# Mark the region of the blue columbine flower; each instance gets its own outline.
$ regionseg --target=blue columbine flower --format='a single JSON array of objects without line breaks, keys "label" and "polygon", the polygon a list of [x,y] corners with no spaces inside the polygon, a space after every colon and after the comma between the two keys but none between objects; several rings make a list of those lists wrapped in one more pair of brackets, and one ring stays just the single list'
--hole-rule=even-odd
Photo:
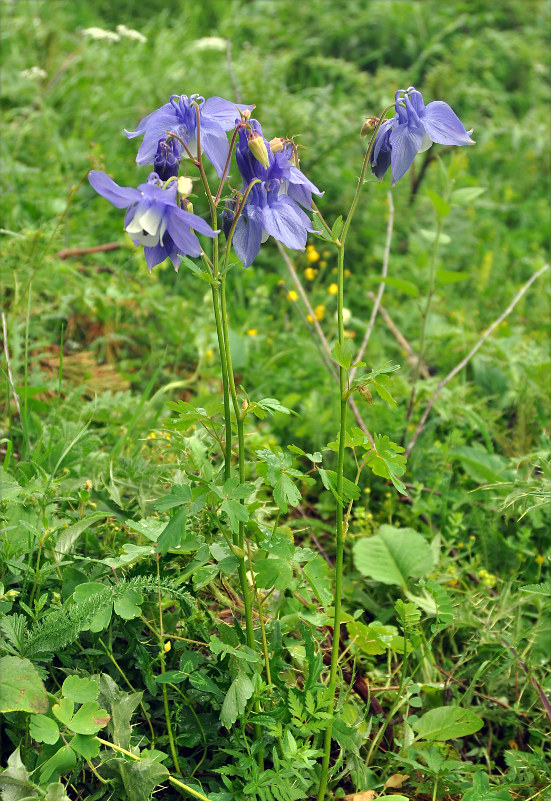
[{"label": "blue columbine flower", "polygon": [[460,120],[448,104],[442,101],[434,101],[425,106],[421,93],[410,86],[407,90],[398,90],[395,95],[395,115],[382,123],[377,133],[371,157],[372,172],[381,180],[388,167],[392,168],[393,183],[399,180],[410,167],[416,154],[427,150],[434,142],[446,145],[471,145],[475,143],[470,137],[472,130],[467,132]]},{"label": "blue columbine flower", "polygon": [[217,234],[205,221],[195,214],[185,211],[177,205],[177,185],[174,181],[165,189],[157,173],[151,173],[146,183],[135,187],[121,187],[102,171],[90,171],[89,182],[95,190],[118,208],[128,208],[124,222],[124,229],[136,245],[143,245],[145,258],[150,272],[154,267],[169,257],[177,271],[182,255],[197,256],[201,255],[201,246],[192,229],[212,238]]},{"label": "blue columbine flower", "polygon": [[[152,164],[157,150],[159,140],[169,132],[175,133],[182,138],[192,153],[196,154],[197,119],[195,107],[191,104],[196,102],[200,110],[201,138],[201,147],[208,159],[214,166],[219,177],[222,175],[229,151],[229,145],[225,131],[235,128],[235,121],[240,115],[241,110],[247,109],[252,110],[255,106],[247,105],[239,105],[215,96],[206,100],[199,95],[172,95],[169,102],[142,119],[134,132],[125,131],[128,138],[145,135],[135,160],[140,164]],[[177,152],[181,157],[183,149],[180,143],[176,141]]]},{"label": "blue columbine flower", "polygon": [[250,137],[262,137],[262,129],[257,120],[249,119],[246,127],[240,129],[236,152],[236,160],[243,182],[243,192],[255,178],[261,182],[252,187],[234,232],[233,245],[237,255],[243,262],[244,267],[250,266],[258,253],[261,244],[271,235],[291,249],[304,249],[308,232],[314,232],[310,218],[297,204],[310,208],[312,194],[322,194],[294,164],[294,155],[292,145],[280,143],[273,153],[269,142],[264,139],[268,155],[268,165],[264,166],[253,154],[249,145]]}]

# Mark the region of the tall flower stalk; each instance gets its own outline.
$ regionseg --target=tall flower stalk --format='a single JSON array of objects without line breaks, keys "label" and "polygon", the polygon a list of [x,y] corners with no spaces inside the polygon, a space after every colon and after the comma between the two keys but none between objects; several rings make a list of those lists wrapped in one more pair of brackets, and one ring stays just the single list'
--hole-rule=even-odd
[{"label": "tall flower stalk", "polygon": [[[342,593],[344,542],[346,533],[345,518],[345,506],[343,496],[344,472],[344,457],[348,400],[348,370],[339,364],[339,380],[340,404],[338,438],[336,495],[337,499],[336,522],[336,551],[333,632],[330,671],[328,685],[328,694],[331,698],[328,713],[332,716],[334,712],[337,686],[341,620],[342,612]],[[344,346],[344,267],[345,243],[353,216],[357,207],[379,128],[390,106],[387,106],[377,123],[365,154],[355,193],[340,235],[335,242],[338,252],[337,275],[337,327],[338,341],[341,351]],[[332,735],[332,719],[325,731],[321,773],[317,801],[323,801],[326,792]]]}]

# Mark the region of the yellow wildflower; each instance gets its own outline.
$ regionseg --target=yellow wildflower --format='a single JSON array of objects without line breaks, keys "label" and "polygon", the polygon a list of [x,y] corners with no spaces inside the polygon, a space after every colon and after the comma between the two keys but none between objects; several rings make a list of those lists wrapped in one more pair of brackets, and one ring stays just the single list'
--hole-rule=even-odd
[{"label": "yellow wildflower", "polygon": [[352,273],[351,272],[348,268],[344,269],[344,276],[346,277],[350,277]]},{"label": "yellow wildflower", "polygon": [[325,268],[327,266],[327,262],[325,260],[321,260],[319,263],[319,267],[321,268]]},{"label": "yellow wildflower", "polygon": [[167,653],[171,650],[171,643],[170,641],[166,641],[164,645],[164,652]]},{"label": "yellow wildflower", "polygon": [[544,555],[538,554],[537,554],[535,558],[536,563],[541,565],[544,564],[546,560]]},{"label": "yellow wildflower", "polygon": [[287,295],[287,299],[290,301],[295,302],[298,300],[298,295],[296,291],[294,290],[290,290]]},{"label": "yellow wildflower", "polygon": [[314,313],[315,319],[319,321],[323,320],[325,313],[326,307],[322,304],[315,306]]},{"label": "yellow wildflower", "polygon": [[331,283],[328,289],[329,294],[332,295],[336,295],[338,292],[338,285],[335,283]]},{"label": "yellow wildflower", "polygon": [[307,318],[308,322],[313,323],[314,319],[311,314],[307,314]]},{"label": "yellow wildflower", "polygon": [[258,334],[258,330],[255,328],[251,328],[246,331],[246,334],[249,336],[255,336]]},{"label": "yellow wildflower", "polygon": [[318,271],[315,269],[311,267],[307,267],[304,271],[304,275],[307,280],[312,281],[314,280],[316,276]]},{"label": "yellow wildflower", "polygon": [[306,249],[306,258],[309,263],[314,263],[320,260],[320,255],[316,249],[314,245],[308,245]]}]

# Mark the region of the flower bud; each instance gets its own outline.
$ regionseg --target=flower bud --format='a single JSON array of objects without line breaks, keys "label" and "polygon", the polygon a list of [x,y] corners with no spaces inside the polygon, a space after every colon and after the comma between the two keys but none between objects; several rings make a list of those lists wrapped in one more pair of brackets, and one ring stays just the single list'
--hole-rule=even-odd
[{"label": "flower bud", "polygon": [[193,188],[192,180],[186,176],[179,176],[177,186],[179,196],[183,199],[188,197],[191,193]]},{"label": "flower bud", "polygon": [[154,170],[162,181],[167,181],[169,178],[177,176],[179,168],[179,155],[178,144],[176,140],[172,138],[168,139],[163,137],[158,141],[157,151],[154,157]]},{"label": "flower bud", "polygon": [[245,109],[241,111],[241,116],[243,120],[247,120],[250,119],[251,115],[251,110],[249,109]]},{"label": "flower bud", "polygon": [[379,118],[371,117],[366,119],[362,126],[360,134],[362,136],[366,136],[375,128],[379,121]]},{"label": "flower bud", "polygon": [[254,157],[260,162],[263,167],[268,167],[270,162],[267,148],[263,137],[253,132],[248,139],[248,145]]},{"label": "flower bud", "polygon": [[279,137],[275,137],[269,141],[270,151],[275,154],[279,152],[283,149],[285,142],[284,138]]},{"label": "flower bud", "polygon": [[367,386],[363,385],[359,385],[358,390],[362,398],[372,405],[373,402],[373,398],[371,393]]}]

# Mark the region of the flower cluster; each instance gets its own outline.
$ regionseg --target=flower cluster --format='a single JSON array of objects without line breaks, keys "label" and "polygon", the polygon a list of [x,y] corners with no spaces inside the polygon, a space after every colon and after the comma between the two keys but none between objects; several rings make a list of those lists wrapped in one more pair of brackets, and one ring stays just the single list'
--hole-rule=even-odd
[{"label": "flower cluster", "polygon": [[[183,255],[201,256],[201,248],[193,230],[214,238],[218,233],[193,213],[190,205],[183,200],[191,190],[191,182],[188,178],[189,192],[182,190],[184,178],[178,178],[181,160],[186,157],[200,167],[203,155],[209,160],[222,182],[227,179],[231,157],[228,132],[233,131],[232,143],[242,181],[241,193],[228,201],[222,217],[226,234],[233,228],[233,246],[245,267],[250,265],[258,253],[261,243],[271,235],[291,249],[304,249],[308,232],[313,231],[310,219],[301,207],[311,208],[312,193],[322,194],[298,168],[293,145],[283,139],[265,140],[259,122],[249,117],[254,106],[234,103],[217,96],[206,99],[197,94],[172,96],[168,102],[141,120],[134,131],[125,131],[128,138],[143,137],[135,159],[139,165],[152,165],[154,170],[146,183],[137,188],[121,187],[104,173],[92,171],[89,177],[92,187],[119,208],[126,208],[125,229],[136,245],[143,245],[149,270],[168,257],[177,269]],[[220,189],[214,205],[219,201]]]},{"label": "flower cluster", "polygon": [[236,161],[243,182],[242,189],[243,194],[251,186],[233,235],[233,247],[246,268],[254,261],[261,245],[270,235],[291,249],[304,250],[308,233],[314,231],[310,219],[301,207],[311,208],[312,194],[321,195],[320,190],[297,168],[293,146],[281,139],[274,139],[269,142],[263,137],[261,125],[257,120],[249,119],[246,126],[240,128],[236,151]]},{"label": "flower cluster", "polygon": [[425,106],[421,93],[412,86],[405,90],[399,89],[395,94],[395,115],[381,123],[376,136],[371,156],[371,167],[373,173],[380,181],[390,166],[394,183],[402,177],[410,167],[416,154],[427,150],[433,142],[445,145],[471,145],[475,143],[470,137],[472,131],[467,131],[457,116],[448,104],[442,101],[434,101]]}]

